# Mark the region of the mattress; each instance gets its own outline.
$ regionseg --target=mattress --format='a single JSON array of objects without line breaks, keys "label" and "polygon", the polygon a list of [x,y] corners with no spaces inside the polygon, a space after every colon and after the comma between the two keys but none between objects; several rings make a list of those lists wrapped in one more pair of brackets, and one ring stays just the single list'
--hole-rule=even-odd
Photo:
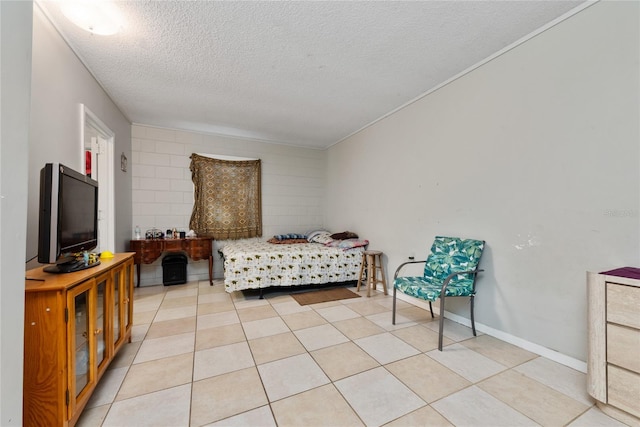
[{"label": "mattress", "polygon": [[263,242],[250,241],[226,244],[220,251],[224,257],[224,278],[225,290],[230,293],[238,290],[251,289],[257,289],[282,286],[295,286],[353,281],[358,279],[364,247],[351,248],[346,250],[338,247],[328,247],[318,243],[274,244]]}]

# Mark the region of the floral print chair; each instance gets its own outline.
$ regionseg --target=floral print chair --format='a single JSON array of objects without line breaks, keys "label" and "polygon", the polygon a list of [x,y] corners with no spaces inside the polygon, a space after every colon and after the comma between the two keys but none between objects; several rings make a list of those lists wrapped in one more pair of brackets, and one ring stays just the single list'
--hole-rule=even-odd
[{"label": "floral print chair", "polygon": [[[442,351],[444,317],[444,303],[446,297],[470,297],[470,318],[474,337],[476,333],[474,318],[474,298],[476,291],[475,284],[477,273],[483,271],[477,268],[481,257],[485,242],[481,240],[464,239],[453,237],[436,236],[428,258],[424,261],[411,261],[401,264],[397,269],[394,275],[392,322],[395,326],[396,310],[396,292],[399,291],[413,297],[428,301],[432,318],[433,316],[432,302],[440,298],[439,338],[438,349]],[[420,263],[425,263],[423,276],[405,277],[399,277],[400,270],[406,265]]]}]

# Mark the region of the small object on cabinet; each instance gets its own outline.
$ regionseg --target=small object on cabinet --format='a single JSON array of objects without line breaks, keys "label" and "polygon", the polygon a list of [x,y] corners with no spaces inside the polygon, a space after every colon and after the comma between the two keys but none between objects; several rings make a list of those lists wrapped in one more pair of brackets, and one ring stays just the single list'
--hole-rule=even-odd
[{"label": "small object on cabinet", "polygon": [[162,239],[165,237],[164,236],[161,230],[154,228],[153,228],[146,231],[145,236],[146,239]]}]

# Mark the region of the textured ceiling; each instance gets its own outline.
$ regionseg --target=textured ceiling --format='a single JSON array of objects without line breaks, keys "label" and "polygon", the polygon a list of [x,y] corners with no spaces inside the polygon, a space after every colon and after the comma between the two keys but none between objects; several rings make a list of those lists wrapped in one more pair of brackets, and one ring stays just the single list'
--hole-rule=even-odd
[{"label": "textured ceiling", "polygon": [[170,128],[216,133],[317,148],[325,148],[339,141],[580,5],[584,1],[365,1],[258,2],[246,1],[119,1],[114,3],[124,18],[123,30],[114,36],[95,36],[69,23],[60,13],[56,2],[39,2],[40,6],[114,101],[132,122]]}]

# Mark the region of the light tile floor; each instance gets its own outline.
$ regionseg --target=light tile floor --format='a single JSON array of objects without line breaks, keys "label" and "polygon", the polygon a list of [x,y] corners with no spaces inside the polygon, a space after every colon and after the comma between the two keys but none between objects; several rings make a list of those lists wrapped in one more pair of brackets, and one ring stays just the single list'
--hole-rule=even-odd
[{"label": "light tile floor", "polygon": [[287,293],[268,293],[262,301],[256,294],[226,293],[220,280],[211,285],[205,281],[183,285],[136,288],[135,293],[133,337],[109,367],[80,419],[79,426],[432,426],[623,426],[600,411],[586,392],[586,375],[484,334],[473,338],[470,328],[446,320],[444,352],[437,351],[437,325],[426,311],[399,300],[396,326],[391,324],[391,297],[379,293],[367,299],[364,289],[358,298],[300,307]]}]

